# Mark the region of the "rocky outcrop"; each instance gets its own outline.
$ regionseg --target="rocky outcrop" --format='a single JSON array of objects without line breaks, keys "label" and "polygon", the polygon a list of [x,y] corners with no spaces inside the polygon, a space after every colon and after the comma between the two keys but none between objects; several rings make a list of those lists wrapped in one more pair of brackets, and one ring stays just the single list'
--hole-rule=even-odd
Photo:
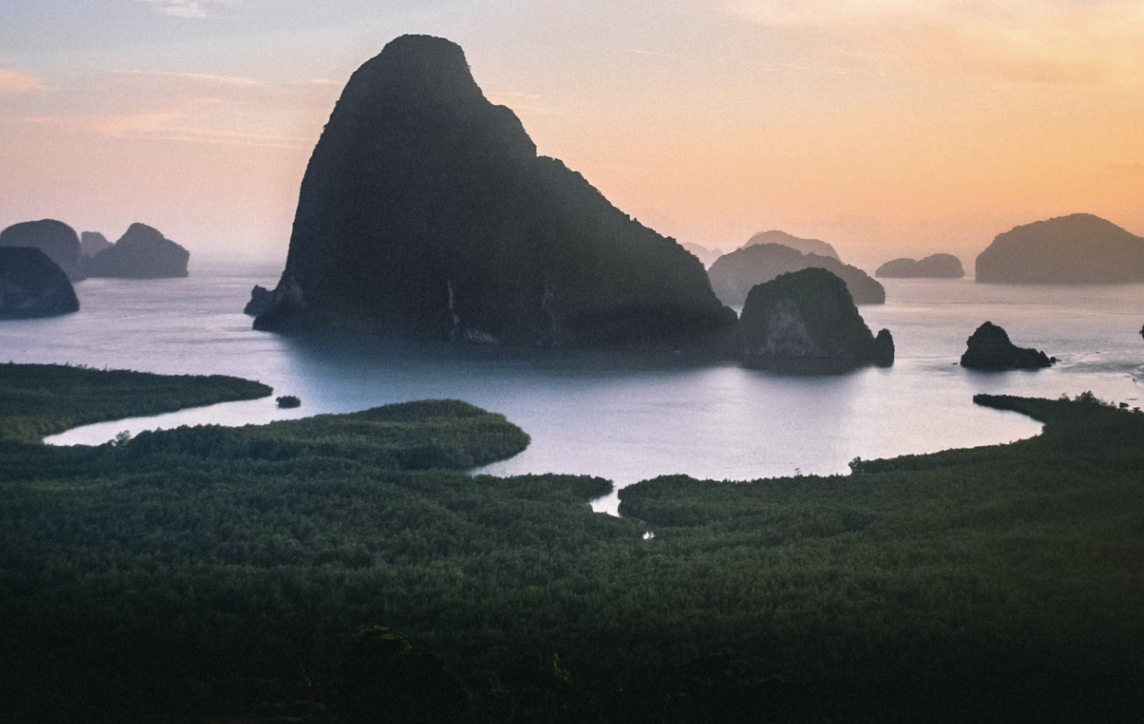
[{"label": "rocky outcrop", "polygon": [[22,318],[52,316],[78,311],[79,303],[72,285],[64,271],[39,249],[28,247],[0,247],[0,318]]},{"label": "rocky outcrop", "polygon": [[78,281],[84,278],[80,240],[73,228],[61,221],[50,219],[23,222],[12,225],[0,232],[0,246],[27,247],[39,249],[61,269],[71,281]]},{"label": "rocky outcrop", "polygon": [[273,302],[273,295],[271,291],[260,285],[255,285],[252,290],[251,294],[251,298],[243,310],[244,314],[257,317],[270,309]]},{"label": "rocky outcrop", "polygon": [[445,39],[406,35],[393,41],[351,76],[312,155],[302,183],[286,266],[268,309],[255,319],[255,328],[274,331],[353,330],[514,345],[615,345],[680,349],[707,347],[726,335],[735,317],[713,294],[702,264],[672,239],[664,238],[617,209],[583,178],[556,159],[541,157],[512,110],[488,102],[474,81],[461,48]]},{"label": "rocky outcrop", "polygon": [[769,281],[780,275],[808,268],[822,268],[841,278],[846,284],[856,304],[880,304],[885,302],[885,291],[882,285],[858,268],[844,264],[835,258],[811,254],[805,254],[781,244],[759,244],[748,246],[720,257],[708,271],[713,290],[723,303],[733,306],[743,305],[748,293],[755,285]]},{"label": "rocky outcrop", "polygon": [[840,258],[833,246],[827,242],[816,239],[809,239],[797,237],[780,230],[771,230],[754,234],[742,248],[764,244],[779,244],[799,251],[805,254],[814,254],[839,260]]},{"label": "rocky outcrop", "polygon": [[884,278],[924,278],[957,279],[965,277],[965,273],[960,260],[956,257],[949,254],[940,253],[928,256],[920,260],[901,258],[890,261],[880,266],[875,272],[875,277]]},{"label": "rocky outcrop", "polygon": [[978,256],[976,262],[976,281],[994,283],[1054,284],[1112,284],[1144,281],[1144,238],[1138,237],[1108,221],[1090,214],[1075,214],[1020,226],[997,236],[989,247]]},{"label": "rocky outcrop", "polygon": [[883,329],[875,337],[862,319],[843,280],[829,271],[818,268],[809,268],[786,274],[752,288],[733,336],[733,348],[739,359],[749,366],[807,371],[833,371],[871,364],[890,366],[894,360],[894,345],[890,331]]},{"label": "rocky outcrop", "polygon": [[995,371],[1021,369],[1040,369],[1049,367],[1057,360],[1047,356],[1044,352],[1029,348],[1020,348],[1013,345],[1004,329],[986,320],[967,340],[967,351],[962,355],[960,363],[963,367],[980,370]]},{"label": "rocky outcrop", "polygon": [[186,277],[190,253],[180,245],[164,237],[158,230],[141,223],[133,223],[115,244],[86,260],[85,268],[89,277],[111,277],[144,279],[178,277]]},{"label": "rocky outcrop", "polygon": [[80,242],[81,252],[84,257],[90,257],[111,247],[112,243],[100,232],[84,231],[80,233]]}]

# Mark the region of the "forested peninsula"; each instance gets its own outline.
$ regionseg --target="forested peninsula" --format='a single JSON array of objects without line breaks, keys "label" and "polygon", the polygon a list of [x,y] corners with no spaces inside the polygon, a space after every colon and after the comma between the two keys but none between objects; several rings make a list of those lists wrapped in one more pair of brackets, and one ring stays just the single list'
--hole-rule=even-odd
[{"label": "forested peninsula", "polygon": [[876,461],[853,460],[850,476],[804,476],[737,483],[662,476],[621,490],[621,519],[592,513],[587,502],[613,487],[599,478],[553,475],[500,478],[465,473],[471,466],[513,455],[528,444],[527,434],[502,417],[456,401],[431,401],[240,428],[202,427],[147,433],[95,447],[48,447],[39,438],[75,424],[270,394],[269,387],[228,378],[177,378],[54,366],[0,365],[0,691],[7,721],[482,722],[1125,722],[1144,708],[1144,542],[1144,416],[1085,396],[1060,401],[978,396],[977,403],[1032,416],[1045,424],[1041,436],[1011,444]]}]

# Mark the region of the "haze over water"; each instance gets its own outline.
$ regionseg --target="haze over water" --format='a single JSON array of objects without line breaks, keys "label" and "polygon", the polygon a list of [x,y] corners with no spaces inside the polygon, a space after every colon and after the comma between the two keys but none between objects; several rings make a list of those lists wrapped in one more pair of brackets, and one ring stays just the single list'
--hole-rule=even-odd
[{"label": "haze over water", "polygon": [[[304,401],[298,410],[278,410],[272,398],[84,427],[51,438],[56,444],[100,444],[121,431],[211,423],[234,425],[364,409],[388,403],[429,398],[458,398],[505,415],[532,435],[526,452],[484,470],[499,475],[552,472],[600,475],[622,486],[662,474],[683,473],[701,478],[742,480],[781,475],[846,473],[853,457],[875,458],[1005,442],[1037,434],[1040,424],[1022,416],[974,406],[971,396],[980,392],[1050,397],[1091,390],[1103,398],[1139,407],[1144,385],[1144,342],[1138,333],[1144,317],[1144,285],[1097,287],[980,286],[969,280],[885,280],[887,305],[859,307],[871,329],[891,328],[897,347],[896,365],[833,376],[790,376],[745,369],[734,363],[701,364],[675,356],[639,357],[616,353],[436,346],[429,348],[391,342],[336,342],[296,339],[255,331],[242,309],[254,284],[274,285],[277,268],[197,263],[187,279],[137,281],[92,279],[76,284],[82,311],[59,318],[0,322],[0,360],[123,368],[171,374],[226,374],[257,379]],[[1036,346],[1061,360],[1055,368],[1037,372],[976,373],[956,365],[969,334],[987,319],[1004,327],[1018,346]],[[615,498],[598,502],[597,509],[615,509]]]}]

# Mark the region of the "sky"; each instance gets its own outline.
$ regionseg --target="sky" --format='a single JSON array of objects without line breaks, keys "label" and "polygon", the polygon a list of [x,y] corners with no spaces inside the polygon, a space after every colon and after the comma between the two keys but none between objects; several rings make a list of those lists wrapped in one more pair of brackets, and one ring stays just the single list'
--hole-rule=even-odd
[{"label": "sky", "polygon": [[995,235],[1022,223],[1078,212],[1094,213],[1144,237],[1144,2],[1134,0],[151,0],[0,0],[0,228],[30,219],[51,218],[116,239],[135,220],[152,225],[196,254],[284,261],[300,182],[313,147],[349,74],[401,33],[444,36],[462,45],[475,78],[490,100],[514,109],[542,154],[557,157],[582,174],[619,208],[678,241],[731,251],[759,230],[776,229],[832,242],[844,260],[869,269],[891,258],[951,251],[968,267]]}]

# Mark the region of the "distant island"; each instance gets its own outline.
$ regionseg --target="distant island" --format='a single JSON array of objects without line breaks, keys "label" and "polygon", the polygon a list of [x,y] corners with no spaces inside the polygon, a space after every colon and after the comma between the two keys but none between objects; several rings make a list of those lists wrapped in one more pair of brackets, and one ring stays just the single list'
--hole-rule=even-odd
[{"label": "distant island", "polygon": [[65,223],[54,219],[44,219],[13,224],[0,232],[0,247],[27,247],[39,249],[73,281],[79,281],[85,278],[80,240],[74,229]]},{"label": "distant island", "polygon": [[926,257],[920,260],[909,258],[900,258],[887,262],[879,267],[875,272],[875,277],[884,278],[916,278],[959,279],[966,275],[959,259],[955,256],[943,253],[938,253]]},{"label": "distant island", "polygon": [[254,324],[255,329],[288,332],[348,330],[490,344],[536,346],[606,346],[706,350],[722,346],[736,317],[713,293],[702,264],[690,252],[619,211],[585,179],[558,160],[541,156],[512,110],[488,102],[475,82],[461,47],[447,40],[428,36],[403,36],[393,41],[351,76],[313,153],[303,180],[285,270]]},{"label": "distant island", "polygon": [[724,253],[721,249],[710,249],[700,244],[680,242],[680,245],[699,259],[704,266],[708,267]]},{"label": "distant island", "polygon": [[752,286],[775,279],[778,275],[812,267],[821,268],[829,271],[844,281],[856,304],[881,304],[885,302],[885,291],[882,285],[858,268],[844,264],[836,258],[804,253],[781,244],[768,243],[748,246],[720,257],[712,266],[708,272],[713,290],[723,303],[732,306],[743,305]]},{"label": "distant island", "polygon": [[79,305],[73,286],[63,270],[38,248],[0,246],[0,319],[28,318],[60,315],[78,311]]},{"label": "distant island", "polygon": [[814,254],[835,259],[840,261],[840,257],[832,245],[822,240],[801,238],[780,230],[771,230],[753,235],[742,248],[758,245],[767,244],[778,244],[795,249],[805,254]]},{"label": "distant island", "polygon": [[141,223],[133,223],[116,243],[100,251],[84,261],[84,267],[89,277],[108,277],[146,279],[178,277],[186,277],[189,273],[187,267],[190,255],[188,250],[163,236],[157,229]]},{"label": "distant island", "polygon": [[973,369],[989,371],[1017,370],[1021,369],[1030,370],[1047,368],[1056,362],[1056,358],[1051,358],[1042,351],[1030,348],[1021,348],[1013,345],[1005,329],[986,320],[967,340],[967,349],[960,359],[961,366]]},{"label": "distant island", "polygon": [[107,239],[105,235],[99,232],[87,231],[80,232],[80,244],[83,257],[90,257],[111,247],[112,243]]},{"label": "distant island", "polygon": [[1081,213],[1023,225],[1001,234],[976,258],[976,281],[990,283],[1048,284],[1110,284],[1144,282],[1144,239],[1100,217]]},{"label": "distant island", "polygon": [[862,319],[843,280],[826,269],[811,267],[783,275],[751,288],[734,335],[734,351],[746,365],[767,368],[778,368],[786,371],[829,372],[868,364],[891,366],[894,360],[894,344],[890,332],[884,328],[875,337]]}]

